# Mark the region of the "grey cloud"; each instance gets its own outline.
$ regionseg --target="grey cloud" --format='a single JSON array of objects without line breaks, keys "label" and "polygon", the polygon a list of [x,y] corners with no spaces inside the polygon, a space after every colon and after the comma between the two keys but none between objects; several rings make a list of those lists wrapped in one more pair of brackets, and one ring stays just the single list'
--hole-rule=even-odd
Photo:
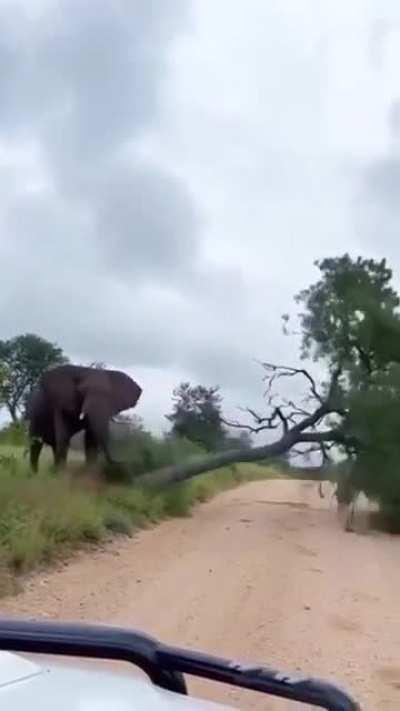
[{"label": "grey cloud", "polygon": [[154,0],[147,2],[116,0],[101,5],[80,0],[49,1],[32,13],[28,2],[1,6],[0,25],[8,30],[0,36],[1,71],[0,76],[0,131],[17,145],[34,145],[47,187],[34,192],[22,189],[2,203],[0,219],[5,234],[18,242],[22,254],[30,252],[30,269],[56,269],[57,262],[81,280],[84,270],[100,272],[106,284],[113,276],[127,278],[134,287],[137,280],[168,279],[179,270],[194,263],[198,249],[199,216],[190,193],[181,181],[155,165],[137,161],[134,151],[127,149],[158,116],[169,45],[176,35],[187,26],[187,4],[180,0],[161,5]]},{"label": "grey cloud", "polygon": [[[171,220],[180,220],[182,210],[188,216],[192,208],[190,196],[182,196],[184,190],[177,182],[153,169],[122,169],[116,166],[117,155],[157,118],[160,108],[161,86],[166,71],[168,47],[174,36],[185,28],[187,12],[183,0],[174,0],[166,5],[151,0],[144,3],[113,0],[107,3],[90,3],[83,0],[54,0],[41,5],[41,11],[31,16],[28,2],[18,2],[15,9],[6,4],[0,8],[0,25],[8,30],[0,36],[0,130],[12,140],[39,143],[41,159],[46,167],[49,179],[59,196],[80,203],[85,213],[91,212],[95,228],[104,218],[110,222],[110,214],[118,209],[119,215],[113,214],[113,221],[119,221],[117,240],[123,241],[132,228],[123,219],[143,217],[140,229],[148,232],[146,239],[157,226],[153,210],[171,226]],[[132,214],[132,205],[138,202],[135,194],[140,190],[141,214]],[[185,228],[189,234],[193,226],[188,219]],[[32,200],[29,195],[26,210],[28,215]],[[22,199],[19,195],[19,210],[23,212]],[[154,202],[152,198],[152,180],[154,180]]]},{"label": "grey cloud", "polygon": [[[18,0],[0,4],[0,259],[2,266],[1,337],[29,330],[56,341],[73,357],[86,362],[96,359],[146,375],[144,402],[161,403],[151,389],[153,371],[159,388],[177,378],[189,377],[193,382],[220,383],[232,406],[258,403],[261,373],[251,358],[295,362],[298,347],[280,335],[280,314],[292,307],[292,295],[318,276],[312,266],[314,258],[359,248],[380,239],[378,250],[399,239],[399,215],[396,199],[400,178],[396,155],[377,161],[367,149],[355,166],[350,147],[370,130],[347,119],[357,113],[358,92],[352,105],[351,87],[358,87],[360,39],[365,54],[365,29],[369,21],[359,0],[350,9],[334,3],[323,10],[307,0],[273,5],[256,0],[251,10],[239,4],[178,0],[110,0],[106,4],[84,0]],[[359,236],[353,229],[350,199],[360,183]],[[193,2],[196,32],[180,44],[188,28]],[[318,49],[328,35],[332,39],[324,58]],[[349,29],[342,47],[341,26]],[[343,110],[343,87],[347,92]]]},{"label": "grey cloud", "polygon": [[400,159],[395,157],[387,157],[375,161],[367,168],[364,178],[364,188],[369,200],[379,207],[384,207],[392,213],[400,213],[399,197],[400,195]]},{"label": "grey cloud", "polygon": [[127,271],[134,274],[142,272],[146,279],[164,272],[164,278],[180,272],[197,257],[198,243],[198,215],[186,186],[180,181],[167,174],[146,165],[124,166],[110,164],[110,170],[102,174],[92,197],[95,208],[95,233],[108,262],[121,273]]},{"label": "grey cloud", "polygon": [[[247,334],[239,328],[232,314],[227,310],[225,324],[221,319],[221,312],[216,304],[213,308],[197,304],[173,292],[148,286],[133,290],[91,273],[65,271],[62,263],[58,263],[52,273],[48,271],[44,285],[39,263],[34,267],[27,260],[21,263],[16,271],[6,273],[0,310],[3,337],[31,330],[60,343],[68,354],[78,354],[83,361],[97,359],[123,367],[182,368],[194,379],[220,383],[224,386],[243,391],[249,380],[249,374],[252,367],[251,356],[248,352]],[[241,322],[244,314],[238,312],[235,317]]]},{"label": "grey cloud", "polygon": [[400,25],[398,7],[398,3],[394,1],[389,8],[386,2],[382,8],[377,7],[377,11],[383,14],[371,22],[369,26],[367,44],[370,60],[373,66],[378,69],[383,69],[384,65],[384,59],[385,43],[389,37],[400,30]]},{"label": "grey cloud", "polygon": [[59,191],[24,192],[10,198],[1,218],[3,232],[14,241],[18,252],[30,252],[31,263],[39,261],[42,270],[54,267],[54,262],[61,262],[78,271],[91,270],[107,271],[109,277],[126,279],[133,286],[139,281],[177,280],[189,271],[197,278],[196,265],[199,249],[200,216],[184,183],[159,170],[147,165],[123,166],[118,162],[109,161],[107,172],[86,182],[86,190],[75,200]]},{"label": "grey cloud", "polygon": [[46,137],[51,122],[58,126],[60,140],[70,148],[85,152],[95,148],[103,151],[116,140],[120,141],[134,130],[151,120],[159,104],[159,85],[165,70],[163,62],[168,44],[184,24],[186,15],[183,0],[173,0],[166,5],[150,0],[145,3],[113,0],[106,3],[93,3],[82,0],[54,0],[44,4],[41,11],[32,18],[28,1],[1,5],[0,18],[2,30],[0,43],[1,73],[0,87],[1,103],[0,122],[13,133],[18,128],[25,132],[28,122],[43,122]]},{"label": "grey cloud", "polygon": [[399,141],[400,137],[400,98],[392,101],[390,106],[388,115],[389,129],[391,132],[394,141]]},{"label": "grey cloud", "polygon": [[358,181],[357,199],[355,203],[355,217],[362,243],[373,253],[377,253],[388,258],[394,267],[400,258],[400,245],[399,241],[400,229],[400,158],[393,151],[391,155],[387,154],[369,161],[360,168],[358,176]]}]

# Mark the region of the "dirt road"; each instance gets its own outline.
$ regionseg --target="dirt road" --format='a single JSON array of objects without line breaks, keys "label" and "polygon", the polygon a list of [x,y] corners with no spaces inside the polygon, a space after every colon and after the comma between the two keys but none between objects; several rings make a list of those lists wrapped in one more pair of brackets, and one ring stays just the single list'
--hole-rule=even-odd
[{"label": "dirt road", "polygon": [[[391,711],[400,708],[400,540],[382,534],[354,535],[341,531],[330,499],[319,500],[315,483],[278,481],[250,483],[220,496],[198,508],[192,518],[169,521],[151,530],[141,532],[134,539],[119,539],[95,554],[82,554],[60,570],[33,577],[24,593],[2,603],[2,614],[101,621],[138,627],[171,643],[198,648],[216,654],[262,661],[274,665],[328,677],[350,688],[369,710]],[[190,687],[204,696],[219,699],[244,709],[293,709],[293,705],[275,700],[269,706],[257,695],[195,681]]]}]

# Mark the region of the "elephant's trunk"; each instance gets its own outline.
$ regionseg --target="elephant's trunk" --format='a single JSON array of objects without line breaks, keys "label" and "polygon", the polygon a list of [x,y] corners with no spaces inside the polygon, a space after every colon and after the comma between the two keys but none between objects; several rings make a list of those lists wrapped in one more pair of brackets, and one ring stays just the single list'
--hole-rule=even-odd
[{"label": "elephant's trunk", "polygon": [[97,394],[95,398],[88,397],[84,400],[82,408],[82,414],[85,419],[89,437],[95,445],[103,450],[106,458],[109,462],[113,462],[109,448],[109,420],[112,414],[107,397],[101,397]]}]

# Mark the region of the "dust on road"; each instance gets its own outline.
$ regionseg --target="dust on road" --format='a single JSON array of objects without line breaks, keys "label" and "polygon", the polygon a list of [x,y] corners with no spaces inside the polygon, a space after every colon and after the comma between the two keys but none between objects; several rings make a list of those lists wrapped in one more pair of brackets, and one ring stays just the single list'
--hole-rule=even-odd
[{"label": "dust on road", "polygon": [[[319,499],[316,483],[279,480],[251,483],[220,495],[212,501],[197,508],[192,518],[168,521],[131,539],[117,539],[100,552],[80,554],[64,568],[32,577],[24,593],[2,603],[2,614],[72,620],[98,621],[137,627],[170,643],[197,648],[218,655],[263,662],[270,665],[322,676],[340,683],[355,694],[367,710],[393,711],[400,708],[400,540],[381,534],[355,535],[342,531],[329,498]],[[293,709],[293,705],[281,700],[267,704],[259,695],[194,680],[189,687],[198,693],[244,709]]]}]

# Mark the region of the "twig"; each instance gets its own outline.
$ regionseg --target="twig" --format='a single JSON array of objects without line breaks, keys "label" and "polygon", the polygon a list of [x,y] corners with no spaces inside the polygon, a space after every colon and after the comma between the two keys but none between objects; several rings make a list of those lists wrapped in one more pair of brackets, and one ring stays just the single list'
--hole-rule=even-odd
[{"label": "twig", "polygon": [[307,370],[303,368],[297,368],[273,364],[268,362],[261,362],[262,367],[266,370],[268,374],[264,376],[264,380],[268,383],[267,393],[270,389],[275,381],[284,377],[294,377],[297,375],[302,375],[309,381],[311,392],[315,399],[321,404],[324,402],[322,396],[318,393],[315,380]]}]

